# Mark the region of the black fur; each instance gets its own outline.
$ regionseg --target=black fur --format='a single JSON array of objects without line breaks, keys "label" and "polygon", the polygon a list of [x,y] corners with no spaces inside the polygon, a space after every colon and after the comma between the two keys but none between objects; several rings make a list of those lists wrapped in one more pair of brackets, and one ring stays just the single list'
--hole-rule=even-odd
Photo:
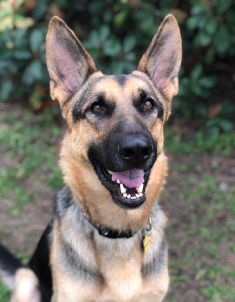
[{"label": "black fur", "polygon": [[22,265],[18,259],[7,250],[4,246],[0,244],[0,272],[1,270],[3,271],[10,275],[14,275],[17,270],[22,267]]},{"label": "black fur", "polygon": [[116,81],[118,82],[121,87],[123,87],[125,84],[127,80],[127,76],[125,75],[118,75],[114,76]]},{"label": "black fur", "polygon": [[39,241],[35,251],[28,265],[34,272],[38,278],[40,286],[42,297],[43,302],[48,302],[51,300],[52,292],[52,276],[49,257],[50,251],[49,253],[50,247],[50,237],[53,225],[53,221],[51,222],[50,222],[45,230],[42,235]]}]

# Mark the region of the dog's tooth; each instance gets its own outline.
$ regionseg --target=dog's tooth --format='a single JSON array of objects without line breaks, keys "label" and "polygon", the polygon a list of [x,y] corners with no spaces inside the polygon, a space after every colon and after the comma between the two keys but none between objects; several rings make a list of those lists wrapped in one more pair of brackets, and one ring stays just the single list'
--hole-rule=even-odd
[{"label": "dog's tooth", "polygon": [[119,185],[121,182],[118,178],[116,181]]},{"label": "dog's tooth", "polygon": [[127,198],[127,194],[125,193],[123,194],[122,195],[126,198]]},{"label": "dog's tooth", "polygon": [[141,193],[140,192],[139,197],[142,197],[143,195],[143,193]]},{"label": "dog's tooth", "polygon": [[143,191],[144,184],[143,183],[137,188],[136,189],[138,193],[142,193]]},{"label": "dog's tooth", "polygon": [[120,183],[120,190],[122,194],[126,193],[126,189],[122,183]]},{"label": "dog's tooth", "polygon": [[129,193],[127,196],[130,200],[131,196]]},{"label": "dog's tooth", "polygon": [[137,193],[135,194],[136,198],[139,198],[141,196]]}]

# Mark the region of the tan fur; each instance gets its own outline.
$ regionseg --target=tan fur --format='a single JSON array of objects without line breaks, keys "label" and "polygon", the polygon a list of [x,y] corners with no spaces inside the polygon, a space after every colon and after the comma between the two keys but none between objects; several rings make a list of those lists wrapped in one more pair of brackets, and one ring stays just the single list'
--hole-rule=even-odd
[{"label": "tan fur", "polygon": [[[178,26],[174,17],[170,14],[165,19],[140,62],[137,70],[126,76],[123,86],[113,75],[107,76],[96,70],[95,63],[71,30],[58,17],[51,20],[47,36],[47,63],[51,81],[50,88],[52,98],[58,100],[67,123],[68,129],[62,144],[60,156],[60,167],[62,171],[65,184],[70,188],[74,200],[94,224],[101,225],[122,231],[127,229],[137,233],[131,238],[127,240],[111,240],[94,233],[93,244],[88,240],[85,232],[78,223],[76,213],[68,212],[59,223],[55,221],[52,237],[51,262],[53,281],[53,302],[143,302],[161,302],[168,288],[169,281],[167,265],[167,258],[162,269],[151,276],[144,278],[141,272],[143,265],[149,263],[159,251],[166,220],[162,212],[158,218],[154,217],[157,202],[164,184],[167,173],[167,159],[164,153],[164,135],[163,128],[171,110],[171,100],[178,90],[178,74],[181,61],[181,40]],[[153,165],[146,189],[146,200],[143,205],[136,209],[127,210],[114,203],[110,193],[101,183],[88,158],[88,148],[94,141],[102,143],[108,135],[110,130],[124,118],[130,133],[135,130],[133,121],[138,120],[148,129],[157,145],[157,159]],[[116,108],[112,118],[98,123],[91,117],[74,122],[72,112],[75,105],[81,98],[84,108],[89,106],[101,94],[105,96],[106,101],[115,102]],[[102,274],[104,281],[94,282],[85,282],[75,277],[71,271],[62,254],[62,237],[83,260]],[[140,89],[147,91],[151,98],[155,95],[164,108],[163,118],[147,119],[134,108],[132,99],[139,96]],[[68,61],[67,73],[61,75],[58,71],[61,62],[60,53],[54,58],[54,46],[61,42],[57,37],[60,28],[64,55]],[[151,235],[151,247],[149,251],[143,252],[141,246],[143,242],[143,235],[141,231],[147,226],[149,216],[154,220]],[[68,39],[73,47],[78,49],[79,61],[70,48],[65,47]],[[167,65],[167,54],[173,63],[164,71],[164,64]],[[169,43],[165,46],[161,39],[168,39]],[[75,73],[72,78],[70,73]],[[70,85],[69,79],[73,80]]]}]

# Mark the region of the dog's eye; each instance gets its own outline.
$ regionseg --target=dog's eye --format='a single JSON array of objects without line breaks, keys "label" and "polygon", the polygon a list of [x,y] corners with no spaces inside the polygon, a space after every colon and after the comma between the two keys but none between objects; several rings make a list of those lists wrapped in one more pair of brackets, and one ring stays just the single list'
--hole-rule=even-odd
[{"label": "dog's eye", "polygon": [[95,102],[90,106],[91,113],[92,112],[96,114],[100,114],[104,113],[106,108],[105,107],[103,103],[99,101]]},{"label": "dog's eye", "polygon": [[150,111],[155,107],[155,103],[153,99],[151,98],[146,98],[142,103],[142,109],[146,112]]}]

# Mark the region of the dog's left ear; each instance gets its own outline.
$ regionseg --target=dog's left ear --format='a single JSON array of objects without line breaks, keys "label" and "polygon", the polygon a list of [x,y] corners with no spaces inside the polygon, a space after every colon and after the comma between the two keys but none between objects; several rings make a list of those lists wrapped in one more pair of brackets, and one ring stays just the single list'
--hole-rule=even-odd
[{"label": "dog's left ear", "polygon": [[63,20],[58,17],[53,17],[50,21],[46,39],[46,61],[50,79],[50,90],[51,98],[59,101],[62,110],[67,103],[69,99],[78,91],[89,76],[97,70],[94,61],[82,45],[72,30],[65,24]]},{"label": "dog's left ear", "polygon": [[145,53],[142,57],[140,61],[138,66],[138,70],[143,72],[147,74],[150,78],[154,84],[165,97],[170,100],[173,96],[177,94],[178,90],[178,75],[181,63],[182,57],[182,43],[180,31],[177,21],[173,15],[170,14],[166,16],[152,40],[150,45]]}]

